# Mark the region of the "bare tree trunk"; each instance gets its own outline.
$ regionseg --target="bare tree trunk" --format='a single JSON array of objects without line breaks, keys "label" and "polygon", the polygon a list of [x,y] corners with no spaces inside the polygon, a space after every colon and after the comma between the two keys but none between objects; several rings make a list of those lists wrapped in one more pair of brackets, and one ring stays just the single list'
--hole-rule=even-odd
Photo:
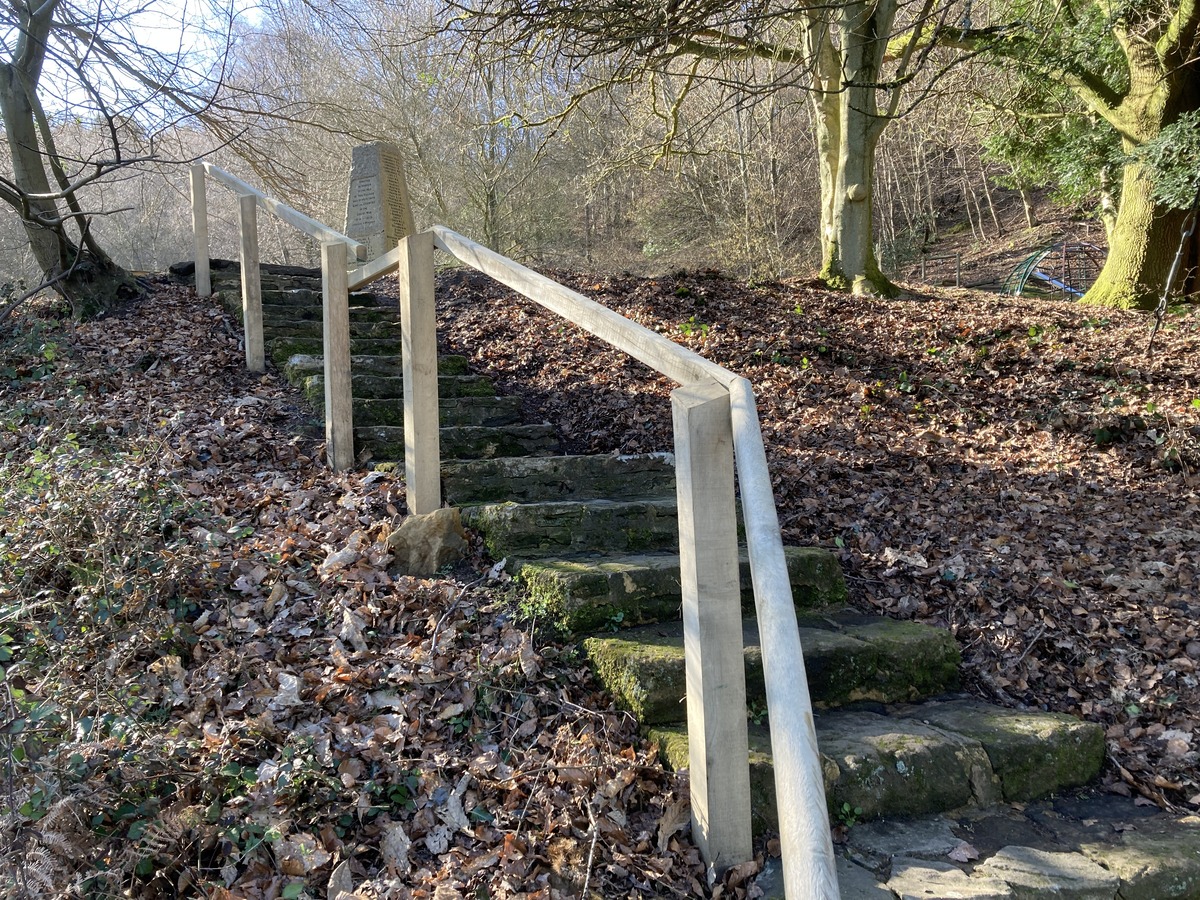
[{"label": "bare tree trunk", "polygon": [[[36,97],[57,1],[49,0],[36,9],[19,3],[20,33],[12,60],[0,64],[0,110],[13,168],[13,183],[17,190],[0,189],[0,197],[18,212],[35,260],[43,274],[44,282],[71,303],[74,315],[81,318],[100,313],[141,292],[135,281],[103,252],[88,233],[89,224],[70,190],[52,187],[47,169],[54,164],[52,149],[43,150],[36,119],[40,107]],[[61,214],[57,200],[62,198],[70,211],[73,206],[77,213]],[[80,234],[77,241],[68,234],[68,224],[73,224]]]}]

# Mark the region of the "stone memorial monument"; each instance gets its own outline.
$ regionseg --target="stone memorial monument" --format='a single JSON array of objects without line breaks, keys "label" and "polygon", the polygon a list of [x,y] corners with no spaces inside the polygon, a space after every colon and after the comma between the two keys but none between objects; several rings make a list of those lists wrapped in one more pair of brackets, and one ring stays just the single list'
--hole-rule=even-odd
[{"label": "stone memorial monument", "polygon": [[405,178],[403,158],[397,145],[386,142],[374,142],[353,148],[344,234],[368,246],[367,261],[377,258],[395,248],[400,238],[416,233]]}]

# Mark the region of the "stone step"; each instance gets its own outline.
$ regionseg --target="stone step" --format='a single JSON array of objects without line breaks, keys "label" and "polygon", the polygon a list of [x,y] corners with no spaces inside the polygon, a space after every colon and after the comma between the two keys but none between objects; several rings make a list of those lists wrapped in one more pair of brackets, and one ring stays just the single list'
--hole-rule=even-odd
[{"label": "stone step", "polygon": [[[928,815],[968,807],[984,807],[1003,802],[1022,803],[1085,784],[1098,775],[1104,758],[1104,731],[1099,725],[1052,712],[1007,710],[968,698],[884,707],[879,711],[835,710],[816,714],[815,722],[831,822]],[[765,725],[750,724],[752,812],[756,831],[778,828],[769,732]],[[689,767],[685,726],[652,726],[648,731],[668,765],[677,770]]]},{"label": "stone step", "polygon": [[[443,459],[474,459],[523,455],[553,455],[559,451],[559,441],[553,425],[512,425],[500,427],[459,426],[440,428],[440,451]],[[390,426],[355,427],[355,444],[357,448],[370,450],[376,460],[402,460],[404,456],[404,432],[402,427]]]},{"label": "stone step", "polygon": [[[843,608],[800,613],[798,618],[810,693],[817,708],[832,708],[863,701],[886,703],[918,701],[958,688],[960,653],[953,636],[947,631],[915,623],[864,615]],[[600,680],[620,704],[648,726],[680,721],[685,715],[685,669],[683,623],[679,621],[627,629],[616,634],[589,637],[583,641],[584,650]],[[743,621],[747,700],[750,709],[765,709],[765,690],[758,628],[753,618]]]},{"label": "stone step", "polygon": [[[618,623],[626,626],[653,622],[678,620],[680,613],[680,565],[676,552],[619,556],[602,556],[514,561],[509,570],[520,578],[540,619],[566,632],[585,633]],[[846,601],[847,590],[838,559],[827,550],[806,547],[784,547],[794,599],[798,607],[838,606]],[[743,551],[740,566],[743,609],[749,614],[754,613],[749,564]]]},{"label": "stone step", "polygon": [[[362,375],[400,378],[402,374],[402,360],[398,353],[394,355],[351,355],[351,367],[354,378]],[[322,355],[297,354],[286,361],[283,367],[285,375],[292,384],[302,386],[305,378],[324,374],[324,360]],[[459,355],[440,355],[438,359],[438,370],[440,376],[459,375],[464,376],[469,374],[469,365],[466,357]]]},{"label": "stone step", "polygon": [[[294,321],[288,324],[277,323],[273,324],[264,323],[264,334],[267,340],[315,338],[321,340],[324,328],[320,319]],[[355,339],[389,339],[398,343],[400,339],[399,325],[392,321],[360,321],[350,320],[349,329],[352,345]]]},{"label": "stone step", "polygon": [[[893,900],[898,897],[943,900],[970,898],[1096,898],[1100,900],[1177,900],[1200,897],[1200,818],[1170,813],[1117,795],[1069,794],[1030,803],[966,809],[948,814],[912,819],[882,820],[849,827],[837,864],[842,900]],[[754,882],[765,900],[784,900],[780,864],[771,860]],[[970,846],[970,860],[959,863],[949,854]]]},{"label": "stone step", "polygon": [[[323,353],[323,342],[321,336],[293,337],[268,336],[265,342],[267,354],[274,363],[282,369],[293,356],[300,355],[320,357]],[[395,356],[398,362],[401,351],[401,342],[398,336],[394,338],[368,338],[351,336],[350,347],[352,356]]]},{"label": "stone step", "polygon": [[[521,408],[520,398],[514,397],[478,396],[450,397],[439,398],[440,421],[442,425],[461,426],[494,427],[519,424]],[[353,399],[353,422],[365,427],[380,426],[403,428],[404,417],[402,401],[398,399]],[[323,409],[324,397],[321,393],[319,401],[312,401],[319,411]]]},{"label": "stone step", "polygon": [[521,504],[511,502],[463,507],[462,523],[482,533],[487,548],[494,557],[560,556],[573,553],[610,551],[627,553],[676,548],[678,543],[675,497],[629,501],[596,500],[578,501],[545,501]]},{"label": "stone step", "polygon": [[[352,395],[357,400],[367,400],[401,402],[403,397],[403,379],[398,376],[354,373],[352,364]],[[490,379],[477,375],[439,375],[438,382],[439,398],[470,397],[495,398],[495,391]],[[308,400],[315,404],[324,403],[324,375],[308,375],[299,384]]]},{"label": "stone step", "polygon": [[504,458],[457,463],[442,466],[442,480],[446,499],[455,506],[490,502],[583,499],[597,498],[615,500],[636,499],[648,496],[670,496],[675,491],[673,455],[658,453],[626,456],[572,456]]},{"label": "stone step", "polygon": [[[269,328],[292,325],[298,323],[314,323],[319,326],[323,321],[323,311],[321,306],[307,306],[264,303],[262,307],[264,327]],[[351,306],[348,311],[351,324],[360,323],[387,323],[398,332],[400,326],[396,309],[377,306]]]},{"label": "stone step", "polygon": [[[315,312],[315,318],[321,318],[321,311],[323,304],[323,294],[319,280],[315,286],[276,289],[263,283],[262,300],[264,307],[264,315],[268,305],[278,306]],[[396,304],[394,300],[383,298],[370,291],[359,291],[348,294],[348,302],[351,309],[380,307],[395,314]],[[240,294],[240,285],[236,289]]]}]

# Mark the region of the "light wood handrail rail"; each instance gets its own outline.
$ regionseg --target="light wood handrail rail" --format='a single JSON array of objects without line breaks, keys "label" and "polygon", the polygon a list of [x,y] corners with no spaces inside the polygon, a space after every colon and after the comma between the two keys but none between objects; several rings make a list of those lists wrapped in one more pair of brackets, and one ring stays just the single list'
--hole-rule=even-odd
[{"label": "light wood handrail rail", "polygon": [[431,227],[436,246],[468,266],[482,272],[683,385],[712,380],[724,387],[730,394],[734,449],[765,671],[786,895],[794,900],[836,900],[840,896],[812,708],[795,611],[753,389],[748,380],[568,288],[442,226]]},{"label": "light wood handrail rail", "polygon": [[[486,274],[685,387],[716,383],[729,394],[726,434],[730,427],[760,631],[769,712],[786,895],[794,900],[838,900],[839,891],[814,720],[790,584],[753,390],[749,381],[665,337],[441,225],[430,228],[433,244],[459,261]],[[197,290],[208,284],[206,204],[198,168],[243,196],[254,196],[261,207],[325,244],[343,244],[360,259],[366,255],[366,246],[266,195],[220,168],[205,162],[193,167],[192,191],[196,249]],[[336,275],[332,290],[341,296],[399,268],[402,253],[427,254],[406,237],[392,252],[348,271],[342,254],[323,249],[323,278],[325,282],[326,386],[332,384],[330,332],[335,331],[348,349],[349,331],[346,319],[330,322],[330,277]],[[406,372],[406,427],[413,399],[412,381],[429,381],[436,411],[436,366],[429,365],[430,373]],[[340,431],[351,434],[350,401],[327,396],[326,421],[332,423],[332,407],[342,407],[346,421]],[[436,438],[427,450],[412,446],[411,454],[440,467]],[[431,487],[429,504],[437,506],[441,499]],[[414,472],[406,451],[406,471],[411,479]],[[430,288],[426,312],[432,317],[432,292]],[[431,259],[422,278],[431,282]],[[338,442],[352,454],[352,444],[342,439]],[[344,380],[349,383],[349,365],[344,365]]]},{"label": "light wood handrail rail", "polygon": [[543,306],[682,385],[712,379],[727,387],[738,376],[667,338],[628,319],[577,292],[573,291],[542,275],[442,226],[435,226],[430,229],[439,248],[467,265],[484,273]]},{"label": "light wood handrail rail", "polygon": [[228,172],[211,163],[200,163],[208,175],[239,194],[249,194],[256,197],[260,207],[286,222],[294,228],[323,243],[338,242],[346,244],[350,253],[359,259],[365,259],[367,247],[361,243],[269,196]]}]

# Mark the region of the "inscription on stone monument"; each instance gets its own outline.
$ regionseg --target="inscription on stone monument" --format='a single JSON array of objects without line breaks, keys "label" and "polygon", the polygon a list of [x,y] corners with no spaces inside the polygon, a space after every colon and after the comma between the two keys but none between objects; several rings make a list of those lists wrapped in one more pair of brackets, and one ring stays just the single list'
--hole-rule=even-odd
[{"label": "inscription on stone monument", "polygon": [[345,234],[368,246],[367,260],[374,259],[392,250],[401,238],[413,234],[415,229],[406,185],[403,160],[398,146],[385,142],[375,142],[353,148],[347,206]]}]

